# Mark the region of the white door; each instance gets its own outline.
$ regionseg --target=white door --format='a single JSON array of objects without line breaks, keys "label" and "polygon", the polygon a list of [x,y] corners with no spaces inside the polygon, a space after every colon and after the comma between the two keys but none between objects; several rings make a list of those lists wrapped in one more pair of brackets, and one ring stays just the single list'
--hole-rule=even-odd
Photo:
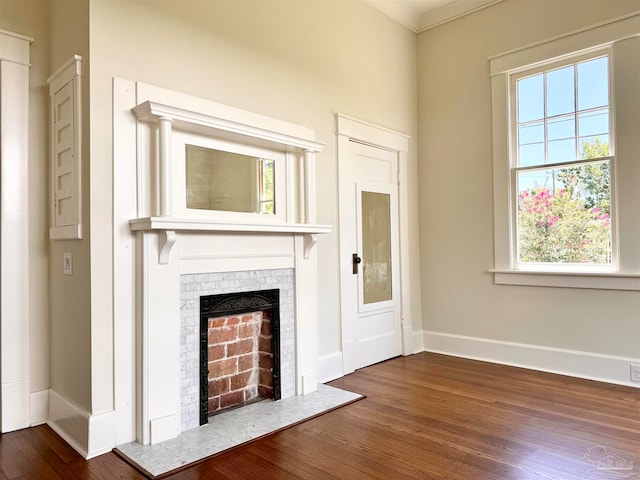
[{"label": "white door", "polygon": [[400,297],[398,207],[398,152],[387,150],[358,142],[342,137],[340,149],[340,216],[341,296],[343,347],[343,369],[345,373],[400,355],[402,351],[402,339],[400,319]]}]

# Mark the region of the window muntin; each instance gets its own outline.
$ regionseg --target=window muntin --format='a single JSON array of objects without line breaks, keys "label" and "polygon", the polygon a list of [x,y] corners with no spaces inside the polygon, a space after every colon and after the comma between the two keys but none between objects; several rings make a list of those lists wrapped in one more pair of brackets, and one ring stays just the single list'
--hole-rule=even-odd
[{"label": "window muntin", "polygon": [[514,223],[514,264],[520,268],[573,264],[583,267],[611,267],[615,260],[613,245],[611,178],[613,169],[609,69],[609,56],[606,51],[580,58],[558,65],[548,65],[513,75],[511,84],[513,99],[511,130],[514,141],[512,151],[512,204]]}]

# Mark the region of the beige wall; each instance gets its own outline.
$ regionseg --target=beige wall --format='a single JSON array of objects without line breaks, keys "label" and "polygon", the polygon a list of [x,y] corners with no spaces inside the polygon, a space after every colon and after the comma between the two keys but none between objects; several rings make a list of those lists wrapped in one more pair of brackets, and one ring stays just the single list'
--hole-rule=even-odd
[{"label": "beige wall", "polygon": [[506,0],[501,3],[476,13],[420,34],[418,39],[420,170],[420,210],[424,327],[427,331],[635,358],[640,357],[640,292],[569,289],[494,285],[488,269],[493,267],[493,221],[491,95],[488,57],[619,16],[638,8],[638,2],[622,0],[558,1]]},{"label": "beige wall", "polygon": [[48,106],[48,88],[46,82],[49,73],[48,68],[48,15],[49,9],[47,0],[0,0],[0,29],[14,32],[33,38],[30,50],[31,67],[30,71],[29,138],[29,206],[29,304],[30,336],[30,370],[31,392],[49,389],[49,345],[48,238],[47,194],[48,190],[47,164],[48,160],[48,136],[47,132]]},{"label": "beige wall", "polygon": [[[82,88],[82,195],[84,238],[80,240],[59,240],[50,242],[49,274],[51,298],[50,306],[51,324],[51,388],[63,397],[87,412],[92,412],[91,395],[91,329],[90,292],[89,199],[88,195],[89,153],[89,60],[88,3],[83,0],[52,0],[49,19],[51,32],[49,74],[56,71],[76,53],[83,57]],[[63,275],[63,253],[72,253],[73,275]]]},{"label": "beige wall", "polygon": [[[417,201],[416,102],[415,35],[364,3],[310,1],[280,2],[139,2],[91,2],[92,106],[92,166],[103,169],[99,176],[92,175],[92,198],[99,196],[105,203],[93,204],[92,231],[95,240],[98,228],[106,234],[110,231],[109,214],[111,147],[111,80],[115,77],[141,81],[303,125],[316,130],[317,140],[327,145],[317,159],[318,223],[335,225],[333,233],[320,236],[318,247],[320,274],[320,355],[341,351],[338,290],[338,246],[337,151],[334,114],[339,112],[409,134],[412,138],[409,170],[411,197]],[[416,226],[412,232],[412,255],[419,257]],[[96,272],[94,278],[109,278],[109,265],[104,263],[104,276]],[[101,234],[104,252],[110,251],[110,240]],[[94,287],[93,295],[107,295],[106,291]],[[417,264],[411,276],[418,283],[419,273]],[[419,324],[419,302],[412,313]]]}]

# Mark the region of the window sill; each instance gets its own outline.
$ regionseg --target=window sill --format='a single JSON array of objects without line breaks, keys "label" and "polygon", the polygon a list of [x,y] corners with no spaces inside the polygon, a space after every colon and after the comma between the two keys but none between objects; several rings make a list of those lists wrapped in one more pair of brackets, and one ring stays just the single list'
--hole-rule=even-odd
[{"label": "window sill", "polygon": [[489,272],[493,273],[495,284],[506,285],[545,286],[549,287],[576,288],[611,290],[617,290],[640,291],[640,275],[636,274],[577,272],[561,272],[489,269]]}]

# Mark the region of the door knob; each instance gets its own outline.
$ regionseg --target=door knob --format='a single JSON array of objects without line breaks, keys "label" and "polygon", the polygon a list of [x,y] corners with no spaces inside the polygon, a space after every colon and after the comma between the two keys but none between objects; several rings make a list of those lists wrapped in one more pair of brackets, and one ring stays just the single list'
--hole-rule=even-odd
[{"label": "door knob", "polygon": [[362,261],[361,257],[359,257],[357,253],[353,253],[355,254],[352,254],[353,274],[358,274],[358,263],[359,265]]}]

